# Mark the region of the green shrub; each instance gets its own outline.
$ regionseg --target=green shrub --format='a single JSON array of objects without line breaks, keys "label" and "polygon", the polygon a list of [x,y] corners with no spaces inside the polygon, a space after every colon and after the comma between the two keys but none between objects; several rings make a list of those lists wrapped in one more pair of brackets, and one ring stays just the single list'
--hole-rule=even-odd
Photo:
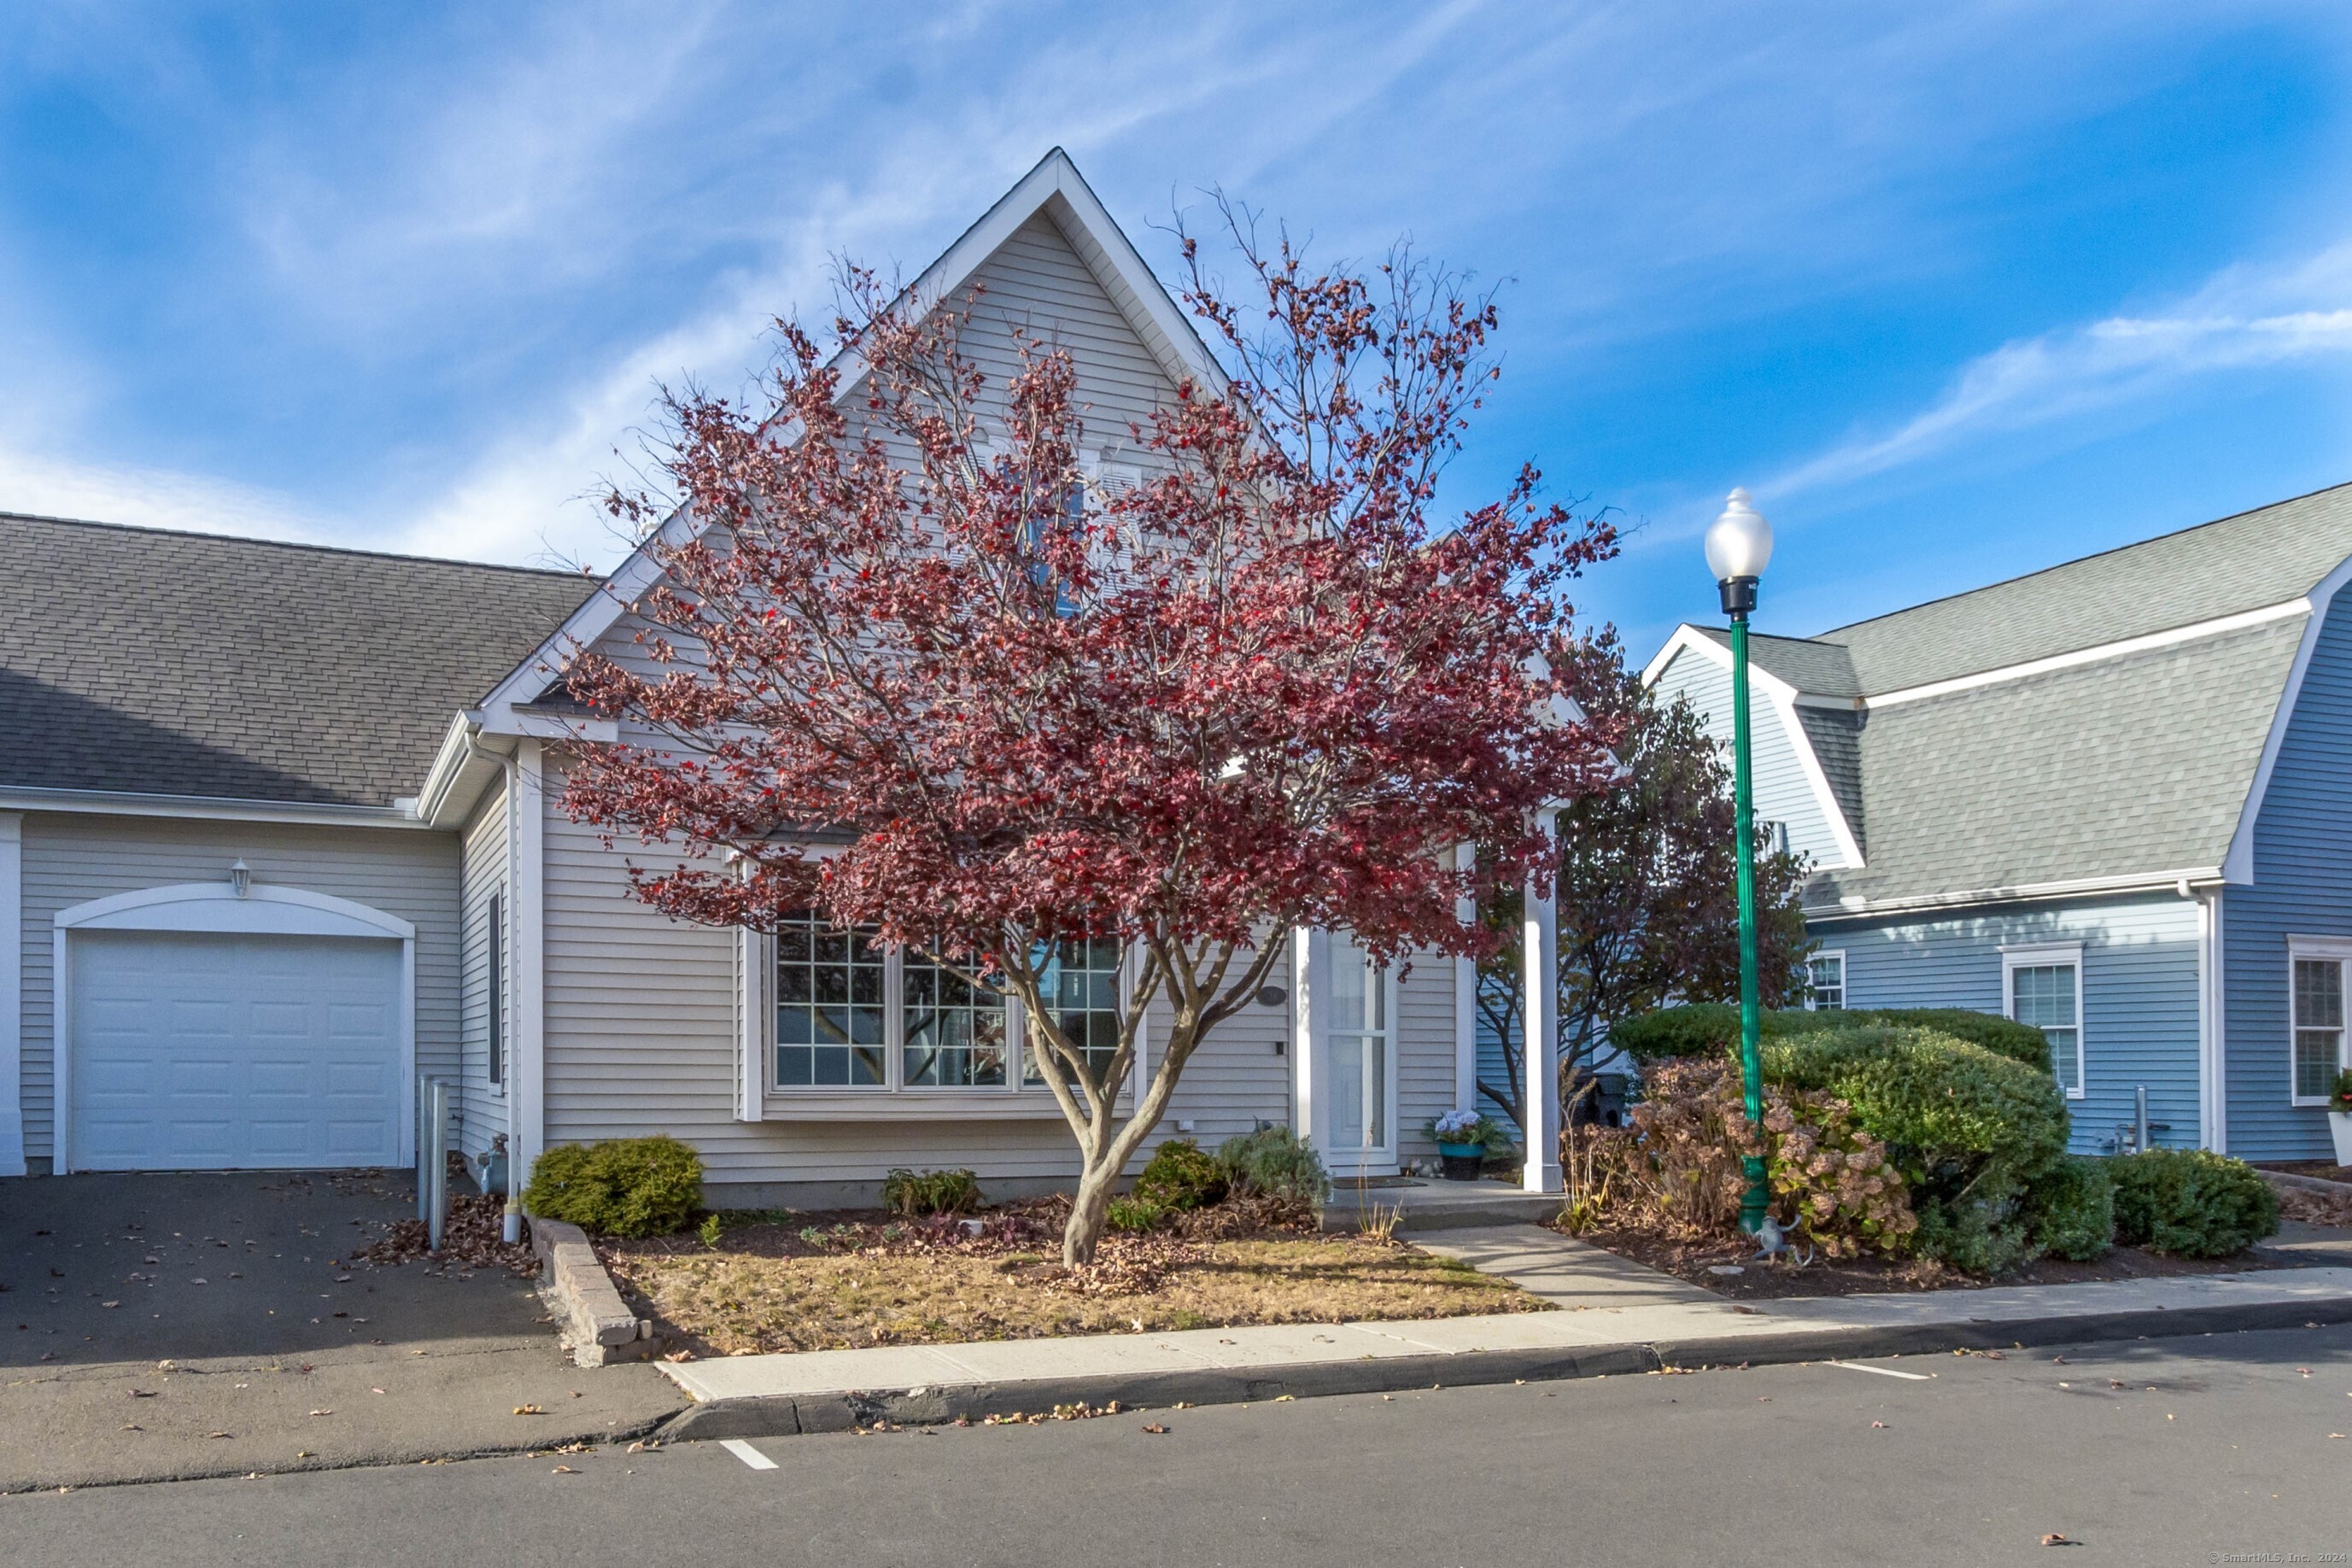
[{"label": "green shrub", "polygon": [[1318,1153],[1286,1127],[1271,1127],[1227,1140],[1216,1152],[1216,1162],[1233,1185],[1246,1191],[1321,1205],[1329,1196],[1329,1178]]},{"label": "green shrub", "polygon": [[887,1172],[883,1185],[884,1206],[894,1213],[911,1217],[935,1214],[961,1214],[979,1206],[982,1198],[975,1173],[968,1169],[944,1170],[918,1173],[903,1168],[895,1168]]},{"label": "green shrub", "polygon": [[2124,1243],[2187,1257],[2221,1257],[2232,1254],[2277,1231],[2280,1209],[2275,1191],[2245,1163],[2203,1151],[2153,1149],[2110,1161],[2116,1237]]},{"label": "green shrub", "polygon": [[523,1201],[528,1211],[536,1216],[573,1224],[598,1234],[633,1237],[667,1235],[683,1228],[701,1202],[702,1163],[693,1149],[675,1138],[663,1135],[552,1147],[536,1160]]},{"label": "green shrub", "polygon": [[1732,1048],[1739,1037],[1739,1010],[1723,1004],[1694,1004],[1656,1009],[1622,1020],[1611,1027],[1612,1044],[1641,1062],[1671,1058],[1702,1057]]},{"label": "green shrub", "polygon": [[[1890,1026],[1927,1029],[1972,1043],[2025,1065],[2049,1070],[2049,1047],[2041,1029],[1996,1016],[1959,1008],[1888,1008],[1885,1009],[1787,1009],[1764,1012],[1759,1020],[1759,1038],[1769,1040],[1837,1029]],[[1734,1049],[1738,1040],[1739,1016],[1737,1006],[1708,1003],[1660,1008],[1620,1022],[1611,1029],[1611,1042],[1640,1060],[1697,1057]]]},{"label": "green shrub", "polygon": [[1162,1143],[1140,1173],[1134,1190],[1136,1196],[1151,1200],[1171,1210],[1188,1210],[1219,1202],[1228,1191],[1228,1178],[1216,1161],[1189,1138],[1176,1138]]},{"label": "green shrub", "polygon": [[2027,1206],[2032,1217],[2033,1245],[2042,1253],[2073,1260],[2090,1260],[2104,1255],[2111,1248],[2115,1226],[2114,1186],[2105,1161],[2067,1154],[2028,1188]]},{"label": "green shrub", "polygon": [[1117,1231],[1135,1233],[1147,1232],[1160,1226],[1172,1212],[1168,1206],[1153,1198],[1137,1194],[1112,1197],[1108,1205],[1106,1218],[1108,1227]]},{"label": "green shrub", "polygon": [[1927,1029],[1968,1041],[2027,1066],[2048,1070],[2051,1059],[2047,1038],[2039,1028],[1994,1015],[1959,1008],[1883,1008],[1863,1009],[1789,1010],[1768,1015],[1765,1033],[1784,1035],[1824,1028],[1883,1026]]},{"label": "green shrub", "polygon": [[2050,1074],[1963,1040],[1927,1030],[1864,1024],[1800,1032],[1764,1042],[1766,1079],[1790,1088],[1825,1091],[1851,1104],[1856,1123],[1888,1145],[1911,1188],[1918,1250],[1971,1272],[1998,1274],[2032,1257],[2031,1189],[2063,1156],[2069,1129],[2064,1103]]}]

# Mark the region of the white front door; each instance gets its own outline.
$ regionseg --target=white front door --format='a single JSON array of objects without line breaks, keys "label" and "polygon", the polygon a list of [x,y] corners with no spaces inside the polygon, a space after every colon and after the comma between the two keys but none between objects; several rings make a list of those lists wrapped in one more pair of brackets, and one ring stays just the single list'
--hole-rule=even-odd
[{"label": "white front door", "polygon": [[403,944],[395,940],[250,934],[87,931],[72,932],[66,949],[69,967],[71,1164],[80,1170],[307,1168],[394,1165],[400,1162]]},{"label": "white front door", "polygon": [[1385,967],[1373,963],[1349,936],[1334,933],[1329,939],[1328,1024],[1321,1033],[1325,1115],[1325,1159],[1332,1172],[1361,1172],[1394,1166],[1397,1156],[1394,1104],[1394,1044],[1392,977]]}]

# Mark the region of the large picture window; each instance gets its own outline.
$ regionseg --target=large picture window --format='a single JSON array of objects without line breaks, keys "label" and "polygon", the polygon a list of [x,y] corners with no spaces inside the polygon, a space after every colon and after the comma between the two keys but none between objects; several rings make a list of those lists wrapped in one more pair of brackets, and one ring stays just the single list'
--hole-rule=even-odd
[{"label": "large picture window", "polygon": [[2086,1091],[2083,1016],[2082,949],[2078,943],[2004,949],[2003,953],[2005,1011],[2013,1020],[2040,1027],[2048,1040],[2053,1074],[2068,1099],[2082,1099]]},{"label": "large picture window", "polygon": [[2352,942],[2290,939],[2291,1103],[2300,1106],[2325,1105],[2346,1059],[2346,963],[2352,956]]},{"label": "large picture window", "polygon": [[[773,933],[772,1089],[780,1093],[936,1091],[1012,1092],[1044,1082],[1034,1059],[1024,1065],[1019,1008],[960,968],[913,951],[886,952],[869,930],[844,931],[812,910],[784,919]],[[1058,1025],[1099,1071],[1116,1051],[1122,1010],[1121,945],[1108,941],[1064,942],[1047,954],[1045,994]]]}]

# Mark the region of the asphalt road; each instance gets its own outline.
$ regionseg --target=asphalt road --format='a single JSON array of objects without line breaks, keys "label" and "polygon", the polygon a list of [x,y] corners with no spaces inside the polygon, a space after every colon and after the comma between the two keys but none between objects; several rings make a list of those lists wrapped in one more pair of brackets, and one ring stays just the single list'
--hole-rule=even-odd
[{"label": "asphalt road", "polygon": [[[2347,1561],[2352,1434],[2352,1326],[2080,1348],[1879,1360],[1880,1373],[1820,1364],[1159,1412],[1039,1426],[794,1438],[632,1453],[622,1450],[0,1496],[0,1563],[373,1563],[530,1566],[659,1563],[880,1564],[1281,1564],[1287,1568],[1513,1563],[2178,1563]],[[2053,1531],[2081,1545],[2044,1548]]]}]

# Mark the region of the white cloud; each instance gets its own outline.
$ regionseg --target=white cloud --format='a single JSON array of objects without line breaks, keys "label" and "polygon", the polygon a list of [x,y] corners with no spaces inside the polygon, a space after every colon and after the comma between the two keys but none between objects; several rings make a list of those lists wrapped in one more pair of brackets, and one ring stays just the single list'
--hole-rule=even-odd
[{"label": "white cloud", "polygon": [[278,492],[197,474],[122,465],[80,463],[0,445],[0,510],[142,526],[313,542],[334,542],[349,527]]},{"label": "white cloud", "polygon": [[1826,489],[1921,461],[1992,435],[2038,426],[2154,396],[2189,378],[2352,353],[2352,241],[2346,241],[2295,265],[2270,268],[2234,266],[2217,275],[2189,297],[2148,314],[2121,315],[2005,345],[1967,364],[1942,395],[1890,433],[1853,438],[1799,465],[1764,488],[1775,497]]}]

